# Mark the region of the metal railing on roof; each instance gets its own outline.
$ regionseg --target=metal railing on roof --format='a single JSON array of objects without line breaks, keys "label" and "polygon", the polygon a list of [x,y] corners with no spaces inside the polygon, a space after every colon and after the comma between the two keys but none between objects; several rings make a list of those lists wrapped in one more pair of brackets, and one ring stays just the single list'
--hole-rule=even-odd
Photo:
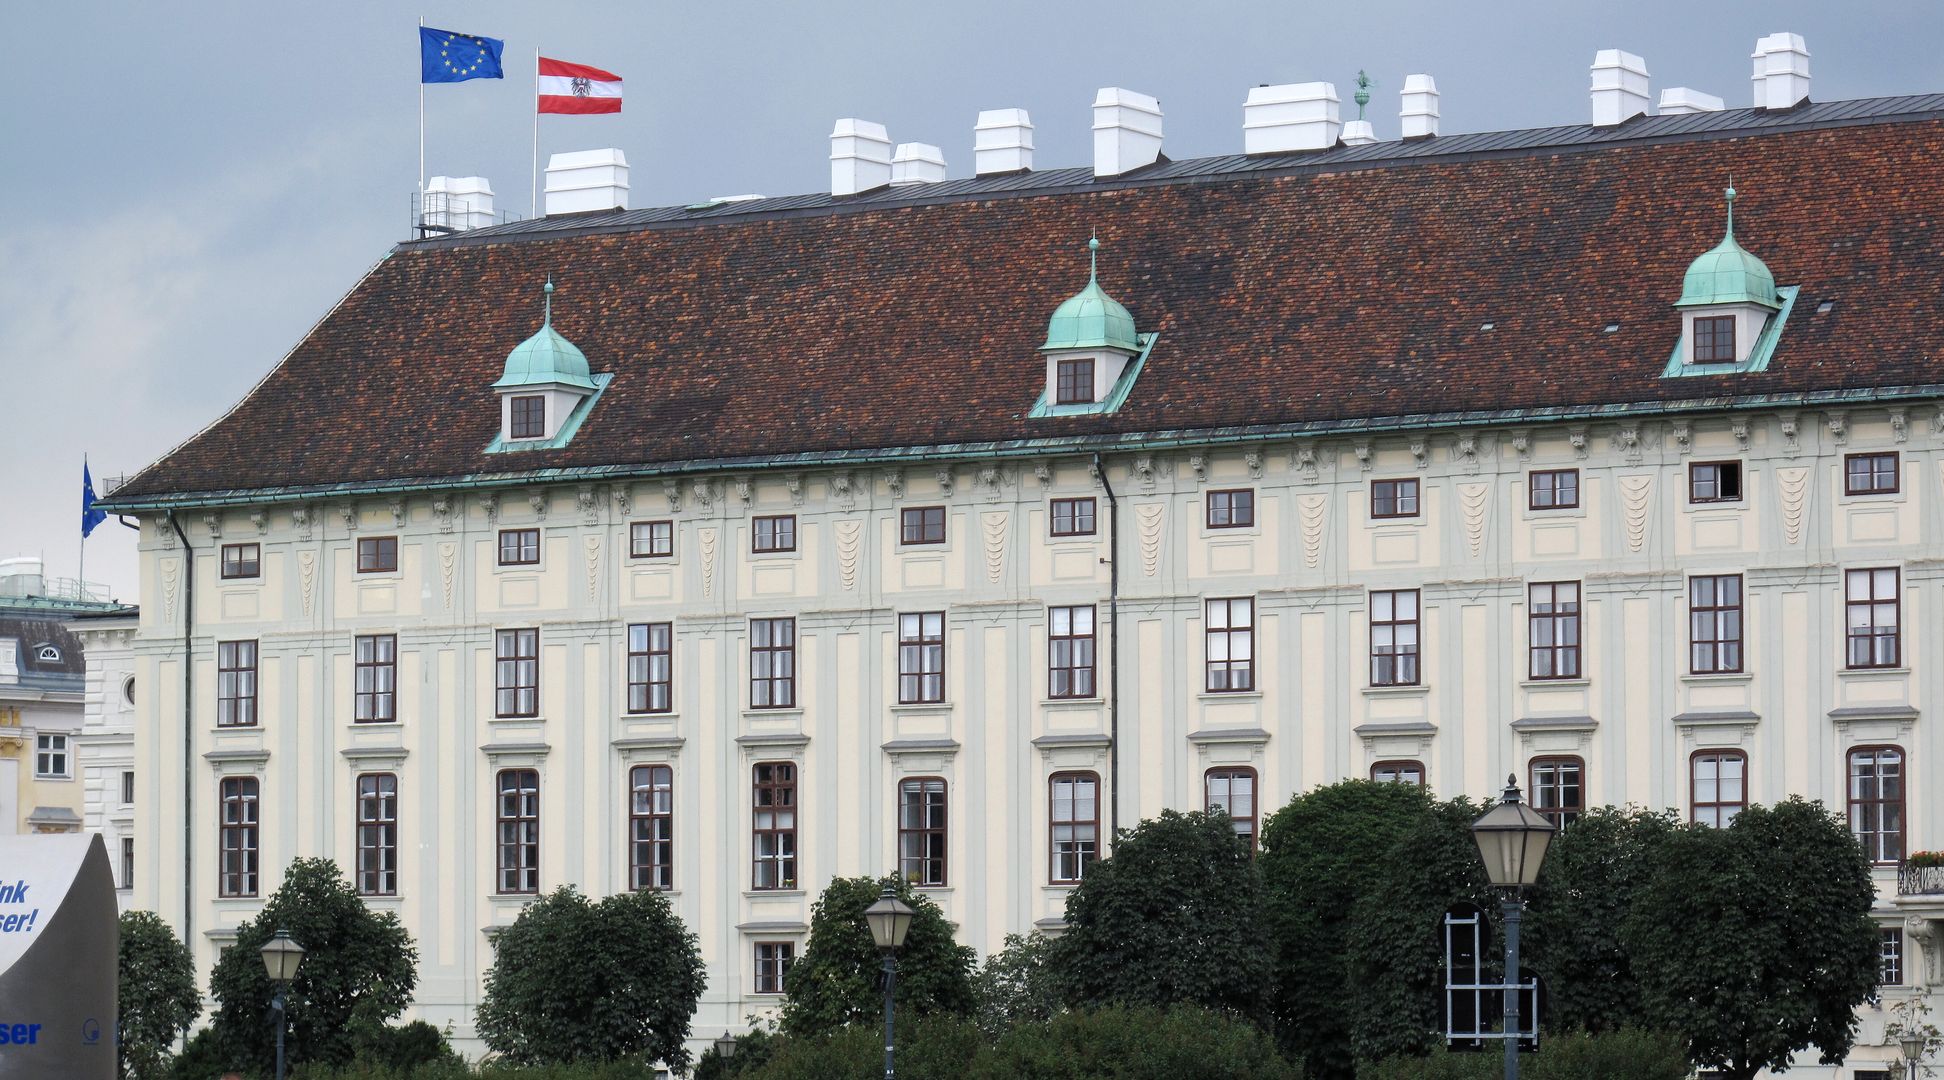
[{"label": "metal railing on roof", "polygon": [[415,192],[410,196],[410,215],[412,239],[423,239],[434,236],[444,236],[524,220],[523,216],[508,210],[494,210],[481,205],[481,201],[473,196],[443,192]]}]

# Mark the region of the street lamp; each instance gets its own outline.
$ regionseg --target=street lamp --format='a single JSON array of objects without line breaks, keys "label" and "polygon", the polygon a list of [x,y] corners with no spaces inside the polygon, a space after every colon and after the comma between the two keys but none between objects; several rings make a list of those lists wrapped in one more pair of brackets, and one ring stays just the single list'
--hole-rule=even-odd
[{"label": "street lamp", "polygon": [[1910,1080],[1918,1080],[1919,1075],[1918,1068],[1927,1048],[1928,1039],[1922,1033],[1912,1030],[1905,1030],[1899,1040],[1901,1051],[1905,1059],[1905,1076]]},{"label": "street lamp", "polygon": [[276,993],[272,1003],[277,1023],[276,1046],[276,1080],[285,1080],[285,1024],[286,993],[290,982],[294,979],[305,951],[301,946],[291,939],[286,931],[279,929],[261,949],[261,955],[268,975],[276,984]]},{"label": "street lamp", "polygon": [[883,957],[883,977],[885,1013],[885,1080],[894,1080],[894,1020],[895,954],[902,947],[915,910],[900,900],[893,885],[887,881],[878,900],[865,910],[865,918],[875,942]]},{"label": "street lamp", "polygon": [[718,1057],[725,1060],[733,1058],[737,1049],[737,1039],[726,1030],[713,1044]]},{"label": "street lamp", "polygon": [[1514,777],[1510,775],[1500,803],[1474,822],[1472,830],[1492,885],[1503,892],[1502,907],[1506,931],[1506,949],[1504,997],[1505,1080],[1518,1080],[1519,1009],[1519,928],[1524,904],[1522,892],[1534,883],[1556,829],[1552,822],[1523,803]]}]

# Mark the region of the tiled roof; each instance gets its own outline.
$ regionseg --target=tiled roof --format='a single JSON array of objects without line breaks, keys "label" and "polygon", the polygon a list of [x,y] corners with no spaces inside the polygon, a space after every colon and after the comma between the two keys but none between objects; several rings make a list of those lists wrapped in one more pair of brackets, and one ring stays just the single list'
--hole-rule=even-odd
[{"label": "tiled roof", "polygon": [[[1391,424],[1426,415],[1483,421],[1520,409],[1554,415],[1622,407],[1673,408],[1828,395],[1867,398],[1882,387],[1929,395],[1944,381],[1944,95],[1636,119],[1617,128],[1569,127],[1345,147],[1308,155],[1171,162],[1104,184],[1084,170],[1056,170],[832,199],[826,195],[532,221],[396,248],[228,415],[119,489],[107,504],[144,505],[172,495],[285,492],[478,480],[520,469],[558,477],[704,467],[727,461],[811,460],[899,448],[1111,447],[1164,432],[1195,439],[1221,428],[1257,433]],[[1662,379],[1679,327],[1673,308],[1687,264],[1721,237],[1721,192],[1731,171],[1738,190],[1736,236],[1802,297],[1764,373]],[[1086,236],[1101,236],[1101,284],[1160,338],[1124,407],[1109,416],[1029,418],[1045,370],[1037,349],[1049,312],[1086,281]],[[538,283],[554,274],[556,326],[614,380],[567,448],[487,456],[500,417],[491,388],[508,352],[538,326]]]}]

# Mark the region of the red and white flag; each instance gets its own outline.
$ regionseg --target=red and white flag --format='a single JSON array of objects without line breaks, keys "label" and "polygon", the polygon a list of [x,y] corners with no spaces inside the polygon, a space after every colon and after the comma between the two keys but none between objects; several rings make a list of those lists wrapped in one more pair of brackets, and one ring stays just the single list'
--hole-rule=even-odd
[{"label": "red and white flag", "polygon": [[538,61],[537,79],[537,108],[539,113],[577,114],[619,113],[622,107],[623,80],[620,76],[598,68],[541,57]]}]

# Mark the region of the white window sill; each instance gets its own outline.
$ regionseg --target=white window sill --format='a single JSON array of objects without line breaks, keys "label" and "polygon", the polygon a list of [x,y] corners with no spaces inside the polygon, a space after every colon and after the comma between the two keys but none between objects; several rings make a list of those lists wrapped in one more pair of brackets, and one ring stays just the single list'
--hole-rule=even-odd
[{"label": "white window sill", "polygon": [[1420,684],[1410,685],[1397,685],[1371,686],[1363,688],[1362,693],[1367,697],[1406,697],[1421,696],[1427,694],[1430,688],[1427,684]]},{"label": "white window sill", "polygon": [[543,715],[536,715],[532,716],[486,716],[486,722],[490,724],[543,724],[547,721]]},{"label": "white window sill", "polygon": [[1753,674],[1749,672],[1740,672],[1685,674],[1679,676],[1680,682],[1690,685],[1723,685],[1744,684],[1752,682]]},{"label": "white window sill", "polygon": [[948,701],[941,702],[929,702],[893,703],[886,706],[891,712],[951,711],[954,707],[953,703]]},{"label": "white window sill", "polygon": [[787,899],[792,898],[802,898],[807,895],[806,890],[799,888],[786,888],[782,889],[743,889],[743,895],[748,899],[777,898]]},{"label": "white window sill", "polygon": [[348,731],[373,731],[392,732],[402,729],[404,723],[397,719],[383,721],[373,720],[358,721],[354,720],[345,720],[344,725]]},{"label": "white window sill", "polygon": [[1844,679],[1868,679],[1878,677],[1885,678],[1902,677],[1911,675],[1911,669],[1907,667],[1897,667],[1893,668],[1844,668],[1837,671],[1837,677]]},{"label": "white window sill", "polygon": [[1040,700],[1040,707],[1047,708],[1100,707],[1103,703],[1103,699],[1097,695],[1082,697],[1070,697],[1044,698]]},{"label": "white window sill", "polygon": [[1197,694],[1198,699],[1204,702],[1240,701],[1260,701],[1263,696],[1263,691],[1259,689],[1243,691],[1209,691],[1205,690]]},{"label": "white window sill", "polygon": [[805,709],[801,706],[755,707],[744,708],[741,715],[746,719],[802,719]]},{"label": "white window sill", "polygon": [[1568,678],[1548,679],[1541,678],[1537,679],[1529,677],[1520,681],[1521,688],[1528,690],[1536,690],[1586,688],[1590,686],[1590,679],[1585,676]]},{"label": "white window sill", "polygon": [[620,715],[620,721],[628,723],[642,723],[646,722],[659,723],[679,720],[681,716],[680,711],[670,710],[657,712],[625,712]]}]

